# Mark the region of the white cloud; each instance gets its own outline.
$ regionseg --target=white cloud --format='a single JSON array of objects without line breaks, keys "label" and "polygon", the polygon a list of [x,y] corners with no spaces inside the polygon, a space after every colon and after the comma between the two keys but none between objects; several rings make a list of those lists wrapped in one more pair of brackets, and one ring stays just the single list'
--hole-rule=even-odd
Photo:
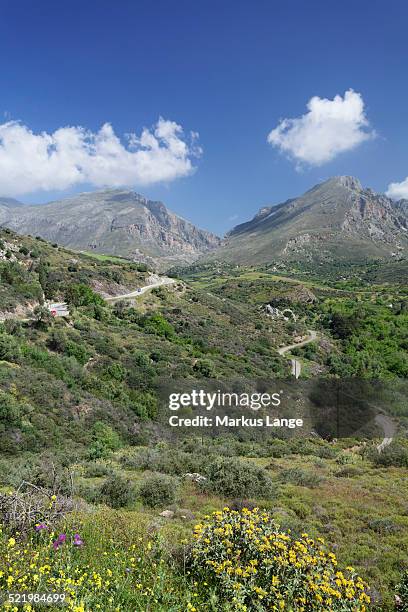
[{"label": "white cloud", "polygon": [[364,104],[361,94],[349,89],[343,96],[336,95],[333,100],[322,98],[315,96],[310,99],[307,105],[308,112],[298,118],[281,120],[276,128],[271,131],[268,136],[268,142],[272,145],[277,147],[299,162],[319,166],[331,160],[340,153],[351,150],[364,141],[373,137],[375,133],[369,130],[369,123],[365,115]]},{"label": "white cloud", "polygon": [[386,194],[389,197],[396,200],[403,199],[408,199],[408,177],[400,183],[391,183],[388,187]]},{"label": "white cloud", "polygon": [[89,183],[97,187],[111,187],[147,185],[159,182],[167,182],[190,174],[194,171],[193,158],[201,155],[201,150],[197,143],[197,133],[191,133],[189,139],[184,138],[182,127],[178,123],[160,118],[151,130],[144,128],[140,136],[133,133],[125,136],[124,144],[118,137],[109,123],[104,124],[96,134],[81,127],[63,127],[50,134],[44,132],[35,134],[26,126],[19,122],[9,121],[0,125],[0,195],[16,196],[37,191],[63,190],[80,184]]}]

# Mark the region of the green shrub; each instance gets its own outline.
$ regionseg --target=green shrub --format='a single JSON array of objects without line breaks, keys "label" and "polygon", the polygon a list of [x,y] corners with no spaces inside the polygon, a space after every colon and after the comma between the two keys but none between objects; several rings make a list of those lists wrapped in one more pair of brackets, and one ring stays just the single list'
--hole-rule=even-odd
[{"label": "green shrub", "polygon": [[387,534],[391,534],[399,532],[401,528],[392,518],[388,517],[382,517],[380,518],[372,519],[367,522],[367,527],[377,533],[385,535]]},{"label": "green shrub", "polygon": [[119,508],[127,506],[135,499],[135,487],[130,481],[119,474],[113,474],[100,486],[100,497],[102,501],[113,508]]},{"label": "green shrub", "polygon": [[408,467],[408,447],[396,441],[394,441],[379,452],[375,448],[372,452],[370,457],[374,464],[379,467],[387,467],[391,466],[402,467]]},{"label": "green shrub", "polygon": [[153,334],[171,339],[175,336],[175,331],[173,326],[164,318],[162,314],[158,313],[156,314],[143,316],[140,320],[139,323],[144,329],[147,333]]},{"label": "green shrub", "polygon": [[131,389],[128,394],[130,400],[130,404],[129,408],[142,419],[154,418],[157,413],[157,398],[154,394],[147,391],[138,391]]},{"label": "green shrub", "polygon": [[88,478],[92,478],[110,475],[113,469],[109,467],[104,463],[93,461],[85,465],[84,472],[84,477]]},{"label": "green shrub", "polygon": [[0,360],[12,362],[19,362],[21,356],[21,352],[20,347],[16,339],[12,336],[6,333],[0,334]]},{"label": "green shrub", "polygon": [[49,325],[53,324],[53,318],[49,310],[42,306],[36,306],[33,312],[35,320],[35,324],[38,329],[47,330]]},{"label": "green shrub", "polygon": [[89,457],[92,459],[98,459],[107,456],[111,452],[119,449],[122,445],[122,441],[118,433],[105,423],[98,421],[93,425],[93,442],[89,450]]},{"label": "green shrub", "polygon": [[21,421],[22,412],[20,403],[13,397],[7,393],[0,390],[0,422],[9,427],[19,425]]},{"label": "green shrub", "polygon": [[283,440],[278,439],[274,439],[268,442],[268,456],[275,458],[280,458],[286,455],[292,453],[287,443]]},{"label": "green shrub", "polygon": [[105,374],[107,377],[120,382],[123,382],[126,377],[126,369],[119,363],[114,363],[110,365],[105,369]]},{"label": "green shrub", "polygon": [[204,473],[208,480],[203,486],[212,492],[230,498],[259,496],[262,498],[267,498],[271,496],[273,491],[272,482],[266,470],[253,464],[234,458],[229,458],[219,457],[209,462],[205,467]]},{"label": "green shrub", "polygon": [[65,354],[70,357],[74,357],[81,365],[85,365],[89,359],[90,354],[84,346],[75,341],[67,340],[65,348]]},{"label": "green shrub", "polygon": [[22,325],[20,321],[16,319],[8,319],[3,322],[5,332],[10,335],[17,336],[17,337],[22,335]]},{"label": "green shrub", "polygon": [[338,451],[330,446],[326,445],[322,445],[317,448],[314,454],[318,457],[325,459],[333,459],[337,457],[338,453]]},{"label": "green shrub", "polygon": [[363,471],[359,468],[357,466],[351,465],[346,465],[346,466],[336,472],[335,475],[337,477],[341,477],[350,478],[362,475]]},{"label": "green shrub", "polygon": [[177,480],[167,475],[155,474],[145,479],[139,490],[139,496],[144,504],[150,507],[162,507],[175,502],[177,489]]},{"label": "green shrub", "polygon": [[57,329],[56,330],[52,330],[47,339],[47,345],[51,350],[63,353],[65,350],[67,342],[67,335],[63,330]]},{"label": "green shrub", "polygon": [[216,377],[216,371],[213,362],[208,359],[198,359],[193,367],[194,370],[197,374],[206,378],[212,378]]},{"label": "green shrub", "polygon": [[353,453],[341,452],[336,458],[336,463],[339,465],[345,465],[352,464],[356,462],[356,457]]},{"label": "green shrub", "polygon": [[315,473],[307,471],[301,468],[290,468],[281,472],[279,477],[282,482],[312,488],[317,487],[322,481],[322,477]]},{"label": "green shrub", "polygon": [[298,518],[302,519],[306,519],[310,514],[310,509],[307,505],[296,499],[291,499],[288,503],[288,507],[295,513]]},{"label": "green shrub", "polygon": [[172,448],[167,449],[151,448],[143,449],[132,455],[126,455],[121,458],[121,462],[124,467],[142,470],[149,470],[174,475],[181,475],[187,472],[199,472],[201,468],[203,461],[202,457],[193,453],[188,453]]}]

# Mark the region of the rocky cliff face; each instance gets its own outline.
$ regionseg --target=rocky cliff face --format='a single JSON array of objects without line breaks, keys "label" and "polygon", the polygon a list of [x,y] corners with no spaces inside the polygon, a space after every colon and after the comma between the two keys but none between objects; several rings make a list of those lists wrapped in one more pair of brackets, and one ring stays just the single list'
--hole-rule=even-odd
[{"label": "rocky cliff face", "polygon": [[261,208],[251,221],[237,226],[227,236],[222,247],[212,255],[217,258],[239,263],[266,263],[272,260],[299,261],[359,261],[369,258],[408,258],[408,201],[395,202],[385,196],[364,188],[356,178],[340,175],[314,187],[302,196],[277,205]]},{"label": "rocky cliff face", "polygon": [[145,262],[162,270],[176,264],[190,263],[203,254],[219,246],[220,240],[217,236],[202,230],[168,210],[163,203],[151,201],[137,193],[127,190],[112,189],[91,193],[84,193],[74,197],[44,205],[26,206],[0,206],[0,223],[20,233],[41,236],[48,240],[77,250],[90,251],[121,256]]}]

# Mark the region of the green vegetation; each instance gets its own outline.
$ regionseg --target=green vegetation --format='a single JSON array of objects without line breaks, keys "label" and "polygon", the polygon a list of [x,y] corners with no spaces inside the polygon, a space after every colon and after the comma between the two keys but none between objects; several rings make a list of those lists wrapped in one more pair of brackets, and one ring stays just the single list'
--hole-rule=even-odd
[{"label": "green vegetation", "polygon": [[148,477],[142,484],[139,491],[139,494],[143,503],[149,507],[162,507],[173,503],[176,499],[177,481],[172,477],[165,475],[156,474]]},{"label": "green vegetation", "polygon": [[[177,610],[264,610],[271,596],[264,560],[270,558],[247,541],[243,507],[267,512],[264,535],[285,534],[286,554],[305,545],[305,555],[318,554],[318,537],[324,537],[324,563],[329,564],[333,550],[342,568],[345,581],[359,582],[357,574],[370,584],[371,607],[380,610],[393,610],[394,591],[406,598],[406,568],[408,559],[407,478],[408,457],[406,396],[408,324],[405,286],[400,282],[371,285],[354,277],[343,281],[313,277],[304,270],[293,278],[276,269],[192,268],[174,284],[110,305],[103,296],[122,294],[144,284],[147,274],[143,265],[71,252],[36,239],[0,230],[0,238],[11,252],[0,263],[0,520],[4,523],[1,545],[8,561],[26,576],[23,587],[51,589],[58,579],[72,596],[72,610],[96,610]],[[291,356],[302,364],[302,379],[365,378],[370,402],[382,399],[397,428],[397,438],[379,454],[376,447],[383,435],[377,427],[375,439],[299,437],[280,432],[263,437],[242,430],[216,437],[189,434],[176,440],[161,418],[163,389],[181,379],[205,385],[244,381],[283,379],[290,375],[289,355],[278,355],[279,346],[294,344],[314,329],[318,338],[305,346],[292,349]],[[284,610],[362,610],[367,601],[354,602],[355,592],[341,608],[327,602],[328,594],[311,588],[293,573],[270,560],[280,583],[275,585]],[[44,511],[20,525],[11,522],[6,501],[24,479],[59,507],[51,516]],[[251,560],[258,560],[259,573],[250,588],[248,575],[236,589],[226,566],[219,569],[220,557],[245,573]],[[233,546],[225,548],[215,515],[226,505],[238,512],[224,511],[222,528],[235,531]],[[52,318],[43,300],[68,301],[70,317]],[[197,523],[211,534],[209,545],[191,535]],[[288,307],[294,316],[272,316],[266,312],[266,304],[281,311]],[[27,562],[35,551],[39,554],[34,569]],[[48,522],[46,530],[35,531],[36,522]],[[372,378],[386,382],[380,394]],[[66,541],[53,548],[60,534],[66,534]],[[242,557],[235,555],[244,540]],[[84,545],[74,544],[77,533]]]}]

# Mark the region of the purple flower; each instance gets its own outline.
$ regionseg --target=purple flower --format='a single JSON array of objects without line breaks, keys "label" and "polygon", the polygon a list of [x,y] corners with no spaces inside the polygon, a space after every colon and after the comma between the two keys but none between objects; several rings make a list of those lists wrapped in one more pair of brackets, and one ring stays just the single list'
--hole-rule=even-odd
[{"label": "purple flower", "polygon": [[57,539],[53,542],[53,546],[56,551],[66,540],[66,535],[64,534],[60,534]]},{"label": "purple flower", "polygon": [[35,526],[35,531],[39,532],[44,529],[47,529],[47,525],[44,523],[40,523]]},{"label": "purple flower", "polygon": [[79,534],[75,534],[74,537],[74,543],[73,541],[74,546],[81,546],[83,545],[83,541],[80,536]]}]

